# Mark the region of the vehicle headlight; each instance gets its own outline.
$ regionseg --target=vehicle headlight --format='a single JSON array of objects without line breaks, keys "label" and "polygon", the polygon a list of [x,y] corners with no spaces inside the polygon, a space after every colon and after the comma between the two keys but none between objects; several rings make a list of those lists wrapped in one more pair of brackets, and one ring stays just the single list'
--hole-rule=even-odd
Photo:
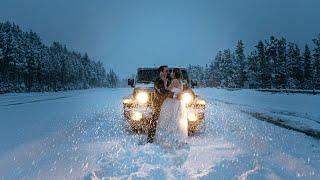
[{"label": "vehicle headlight", "polygon": [[190,104],[191,103],[193,99],[193,95],[190,93],[186,93],[188,92],[182,94],[182,102],[185,104]]},{"label": "vehicle headlight", "polygon": [[144,104],[148,102],[149,96],[146,92],[138,92],[136,96],[136,99],[139,104]]},{"label": "vehicle headlight", "polygon": [[143,115],[142,114],[142,113],[137,111],[133,111],[132,113],[131,111],[131,116],[132,120],[137,121],[141,120]]},{"label": "vehicle headlight", "polygon": [[193,121],[193,122],[198,120],[198,118],[196,114],[197,113],[191,112],[189,112],[188,115],[188,119],[189,121]]}]

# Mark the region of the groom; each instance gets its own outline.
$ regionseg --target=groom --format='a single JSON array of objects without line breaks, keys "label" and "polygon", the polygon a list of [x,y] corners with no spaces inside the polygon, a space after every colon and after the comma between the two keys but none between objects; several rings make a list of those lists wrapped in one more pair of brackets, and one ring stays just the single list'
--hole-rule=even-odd
[{"label": "groom", "polygon": [[159,118],[161,107],[163,103],[166,98],[172,98],[173,94],[173,93],[169,91],[165,88],[165,84],[169,85],[170,81],[169,74],[169,70],[168,66],[165,65],[158,67],[159,77],[155,80],[154,85],[154,89],[153,108],[153,116],[151,120],[150,121],[148,132],[147,144],[148,143],[153,143],[153,141],[156,131],[157,122]]}]

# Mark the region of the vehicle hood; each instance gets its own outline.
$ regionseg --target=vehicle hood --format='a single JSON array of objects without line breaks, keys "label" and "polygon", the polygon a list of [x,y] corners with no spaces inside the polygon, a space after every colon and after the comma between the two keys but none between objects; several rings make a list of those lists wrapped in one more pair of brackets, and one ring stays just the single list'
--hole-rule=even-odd
[{"label": "vehicle hood", "polygon": [[154,90],[154,83],[136,83],[135,86],[135,88],[133,89],[137,90],[141,90],[150,91],[150,92]]}]

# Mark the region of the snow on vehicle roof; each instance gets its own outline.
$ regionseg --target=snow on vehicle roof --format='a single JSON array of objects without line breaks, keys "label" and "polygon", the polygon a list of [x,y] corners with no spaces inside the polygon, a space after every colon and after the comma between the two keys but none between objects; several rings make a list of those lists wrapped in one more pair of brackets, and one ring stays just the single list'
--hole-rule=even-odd
[{"label": "snow on vehicle roof", "polygon": [[[138,68],[138,70],[152,70],[155,69],[156,70],[160,67],[140,67],[142,68]],[[182,67],[173,66],[169,66],[168,65],[169,69],[179,68],[180,69],[185,70],[188,68]]]}]

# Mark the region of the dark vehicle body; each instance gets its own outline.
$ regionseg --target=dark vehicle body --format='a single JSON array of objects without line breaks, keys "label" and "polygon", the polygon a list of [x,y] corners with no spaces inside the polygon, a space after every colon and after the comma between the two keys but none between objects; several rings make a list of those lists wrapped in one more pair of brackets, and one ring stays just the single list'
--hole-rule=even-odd
[{"label": "dark vehicle body", "polygon": [[[153,104],[154,82],[157,77],[159,77],[158,68],[154,67],[148,68],[138,68],[137,73],[135,79],[128,79],[128,85],[133,86],[133,91],[131,95],[123,99],[123,111],[125,119],[130,127],[134,132],[146,132],[148,128],[150,120],[153,116]],[[198,84],[190,80],[186,68],[179,68],[182,73],[182,80],[184,88],[184,93],[190,100],[187,106],[188,112],[188,120],[189,134],[193,133],[199,130],[204,128],[204,123],[205,101],[195,94],[194,90],[192,88]],[[170,72],[173,68],[169,68]]]}]

